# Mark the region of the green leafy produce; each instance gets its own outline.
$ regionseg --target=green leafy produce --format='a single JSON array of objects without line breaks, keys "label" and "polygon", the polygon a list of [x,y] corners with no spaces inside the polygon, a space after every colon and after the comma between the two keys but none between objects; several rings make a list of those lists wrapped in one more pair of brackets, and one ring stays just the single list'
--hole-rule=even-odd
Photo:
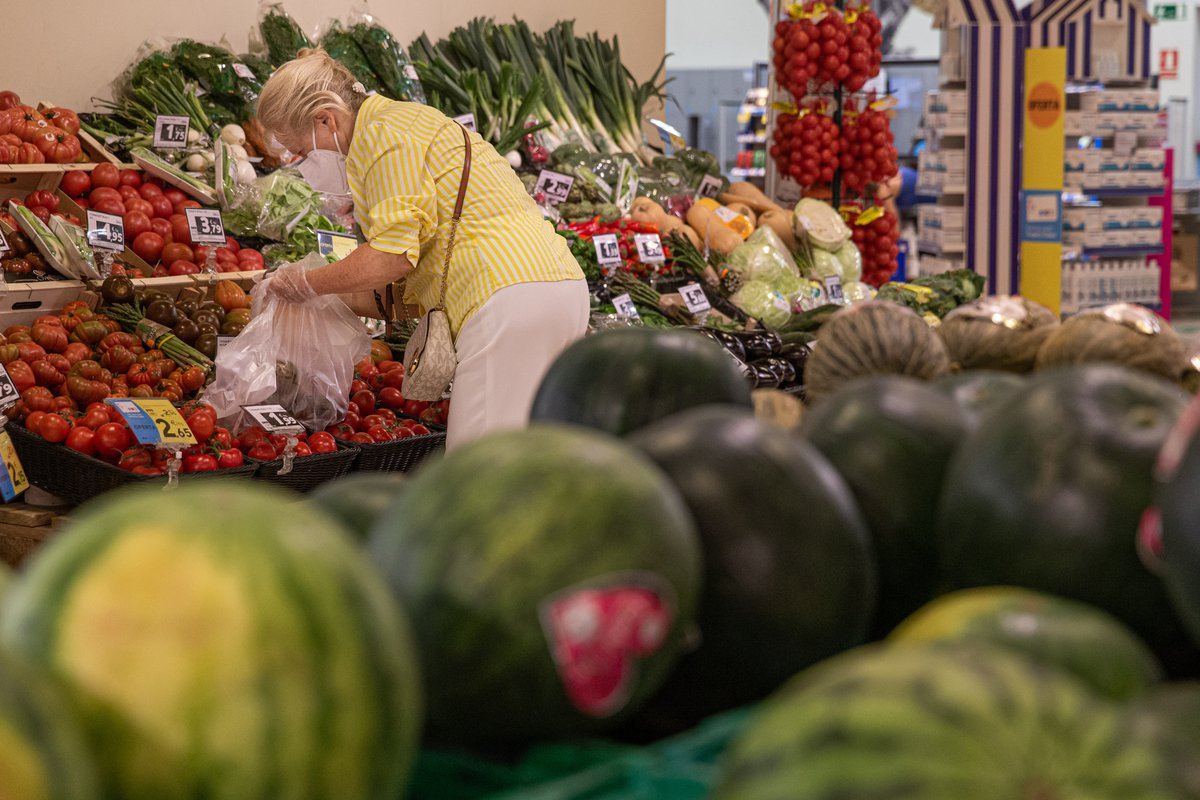
[{"label": "green leafy produce", "polygon": [[321,46],[336,60],[348,69],[363,85],[369,91],[384,92],[384,86],[372,68],[364,49],[339,21],[333,19],[321,39]]},{"label": "green leafy produce", "polygon": [[268,58],[273,65],[277,67],[290,60],[295,58],[301,49],[312,47],[313,43],[296,22],[283,8],[282,3],[273,3],[266,7],[266,12],[260,20],[259,29],[261,37],[267,48]]},{"label": "green leafy produce", "polygon": [[922,314],[931,313],[942,318],[955,308],[978,299],[982,295],[986,282],[984,277],[970,270],[955,270],[936,275],[918,277],[908,283],[889,283],[880,288],[877,299],[887,300],[907,306]]},{"label": "green leafy produce", "polygon": [[171,56],[175,64],[199,83],[212,99],[222,103],[244,119],[247,106],[255,102],[263,86],[255,75],[247,78],[238,74],[234,67],[238,61],[235,55],[226,49],[201,43],[185,38],[172,47]]},{"label": "green leafy produce", "polygon": [[773,330],[783,328],[791,319],[791,305],[785,297],[774,289],[766,282],[758,280],[749,280],[729,299],[750,316],[760,321],[767,327]]},{"label": "green leafy produce", "polygon": [[312,188],[293,170],[283,169],[259,178],[253,183],[240,189],[237,199],[224,213],[223,219],[227,230],[234,235],[259,236],[283,243],[293,248],[288,254],[297,256],[292,261],[317,250],[316,230],[343,232],[343,228],[323,215],[323,196]]},{"label": "green leafy produce", "polygon": [[403,48],[388,29],[382,26],[369,15],[364,15],[363,20],[353,23],[347,32],[362,50],[369,65],[379,79],[387,96],[396,100],[426,103],[426,98],[422,87]]},{"label": "green leafy produce", "polygon": [[595,247],[591,241],[584,239],[570,230],[562,230],[558,233],[567,240],[572,253],[582,270],[586,278],[590,280],[600,280],[601,272],[597,259]]}]

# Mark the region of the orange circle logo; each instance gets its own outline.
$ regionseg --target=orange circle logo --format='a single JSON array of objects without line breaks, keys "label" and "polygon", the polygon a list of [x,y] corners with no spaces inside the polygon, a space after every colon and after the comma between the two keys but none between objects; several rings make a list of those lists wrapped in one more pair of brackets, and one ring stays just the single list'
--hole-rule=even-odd
[{"label": "orange circle logo", "polygon": [[1034,126],[1041,128],[1048,128],[1056,123],[1062,112],[1062,97],[1060,91],[1052,84],[1045,81],[1034,86],[1029,93],[1027,113]]}]

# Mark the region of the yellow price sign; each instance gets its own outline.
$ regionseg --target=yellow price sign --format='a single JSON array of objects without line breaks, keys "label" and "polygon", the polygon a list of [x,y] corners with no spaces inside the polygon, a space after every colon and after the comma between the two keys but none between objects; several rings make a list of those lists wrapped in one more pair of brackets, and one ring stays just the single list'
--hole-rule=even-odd
[{"label": "yellow price sign", "polygon": [[129,424],[131,430],[139,443],[145,445],[192,445],[198,443],[183,417],[168,399],[160,398],[109,398],[106,402],[115,408]]},{"label": "yellow price sign", "polygon": [[9,433],[5,430],[0,430],[0,460],[3,464],[4,474],[0,476],[0,495],[6,503],[11,501],[28,489],[30,485],[23,467],[17,454]]},{"label": "yellow price sign", "polygon": [[884,209],[879,206],[873,206],[860,213],[856,220],[855,224],[859,226],[865,226],[875,221],[884,216]]}]

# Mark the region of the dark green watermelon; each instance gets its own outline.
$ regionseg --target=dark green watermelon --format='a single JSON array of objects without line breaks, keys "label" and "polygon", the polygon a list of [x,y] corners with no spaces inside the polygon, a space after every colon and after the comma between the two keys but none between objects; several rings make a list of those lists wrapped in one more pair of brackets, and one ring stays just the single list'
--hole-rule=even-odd
[{"label": "dark green watermelon", "polygon": [[423,662],[429,717],[436,737],[447,744],[512,745],[538,738],[583,734],[610,727],[656,692],[674,664],[693,623],[701,577],[700,547],[688,509],[665,476],[637,451],[614,438],[575,427],[548,425],[494,435],[469,445],[422,469],[373,530],[368,550],[413,619]]},{"label": "dark green watermelon", "polygon": [[1156,742],[1166,761],[1177,792],[1177,800],[1200,800],[1200,682],[1168,684],[1159,688],[1138,704],[1138,734]]},{"label": "dark green watermelon", "polygon": [[705,577],[698,617],[701,647],[683,658],[654,710],[664,725],[696,723],[702,717],[763,698],[804,667],[864,641],[874,609],[875,568],[867,531],[846,485],[817,450],[738,409],[716,406],[692,410],[647,427],[630,438],[672,479],[696,519],[704,551]]},{"label": "dark green watermelon", "polygon": [[730,404],[751,408],[750,385],[727,350],[695,331],[631,328],[606,331],[584,338],[568,348],[550,368],[534,398],[532,420],[564,422],[622,435],[689,408],[711,404]]},{"label": "dark green watermelon", "polygon": [[934,596],[937,583],[935,528],[938,501],[949,462],[969,428],[967,417],[954,400],[923,381],[901,376],[877,376],[853,381],[811,408],[803,419],[800,433],[828,458],[849,485],[871,533],[877,555],[880,581],[879,604],[872,631],[880,637]]},{"label": "dark green watermelon", "polygon": [[1025,377],[1014,373],[990,370],[969,370],[944,376],[935,380],[932,384],[953,398],[964,411],[972,429],[977,427],[983,415],[1015,394],[1027,381]]},{"label": "dark green watermelon", "polygon": [[[1179,614],[1189,627],[1195,639],[1200,643],[1200,436],[1195,435],[1200,422],[1200,400],[1196,400],[1180,420],[1158,460],[1159,476],[1163,482],[1159,489],[1157,503],[1161,516],[1161,542],[1147,542],[1149,555],[1158,557],[1154,564],[1160,569]],[[1195,667],[1200,674],[1200,660]]]},{"label": "dark green watermelon", "polygon": [[1152,472],[1156,455],[1187,399],[1176,386],[1155,377],[1114,366],[1092,365],[1055,370],[1034,376],[1020,396],[985,415],[978,430],[965,440],[951,465],[941,504],[938,531],[941,572],[949,589],[1010,583],[1094,604],[1130,625],[1170,666],[1186,639],[1160,580],[1143,565],[1137,550],[1138,523],[1152,496]]},{"label": "dark green watermelon", "polygon": [[381,472],[363,472],[353,474],[321,485],[308,495],[308,499],[326,513],[342,522],[360,540],[365,540],[377,519],[390,505],[396,501],[407,484],[405,473]]}]

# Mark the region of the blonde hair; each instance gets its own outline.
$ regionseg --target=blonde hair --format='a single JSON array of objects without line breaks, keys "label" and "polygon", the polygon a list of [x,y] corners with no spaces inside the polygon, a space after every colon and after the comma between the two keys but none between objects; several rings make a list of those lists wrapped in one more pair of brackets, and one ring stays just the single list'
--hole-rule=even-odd
[{"label": "blonde hair", "polygon": [[315,115],[321,111],[332,109],[356,114],[366,97],[365,89],[349,70],[330,56],[324,49],[302,49],[298,57],[279,67],[268,80],[260,94],[257,105],[257,116],[266,130],[276,135],[291,136],[303,134],[310,129]]}]

